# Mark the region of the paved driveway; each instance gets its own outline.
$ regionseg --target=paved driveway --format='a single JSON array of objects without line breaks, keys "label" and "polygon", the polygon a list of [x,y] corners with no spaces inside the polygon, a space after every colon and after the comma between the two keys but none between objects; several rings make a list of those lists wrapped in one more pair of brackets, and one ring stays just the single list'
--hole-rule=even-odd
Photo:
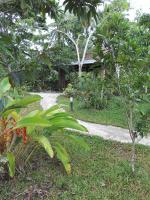
[{"label": "paved driveway", "polygon": [[[103,125],[92,123],[86,122],[79,120],[78,120],[80,124],[84,125],[88,130],[88,134],[90,135],[94,135],[103,137],[105,139],[117,141],[124,143],[131,143],[131,141],[129,133],[127,129],[125,129],[118,127],[107,125]],[[57,104],[57,97],[61,94],[59,93],[36,93],[39,95],[43,98],[40,103],[42,107],[44,110],[47,109],[52,106],[56,104]],[[141,144],[148,145],[150,145],[150,136],[142,138],[138,138],[137,142]]]}]

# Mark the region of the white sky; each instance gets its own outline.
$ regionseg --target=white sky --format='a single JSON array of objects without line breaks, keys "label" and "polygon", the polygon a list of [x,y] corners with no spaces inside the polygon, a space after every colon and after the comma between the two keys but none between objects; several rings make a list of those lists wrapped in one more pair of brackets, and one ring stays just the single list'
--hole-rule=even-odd
[{"label": "white sky", "polygon": [[150,13],[150,0],[129,0],[131,9],[129,13],[131,21],[132,20],[133,20],[136,14],[136,10],[141,10],[141,12],[146,13]]}]

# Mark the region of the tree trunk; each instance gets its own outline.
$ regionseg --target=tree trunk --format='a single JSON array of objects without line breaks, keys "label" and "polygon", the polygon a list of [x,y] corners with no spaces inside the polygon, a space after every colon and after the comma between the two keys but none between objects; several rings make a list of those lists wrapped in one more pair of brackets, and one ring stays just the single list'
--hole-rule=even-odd
[{"label": "tree trunk", "polygon": [[145,91],[146,95],[148,92],[148,88],[149,87],[145,86]]},{"label": "tree trunk", "polygon": [[102,103],[104,96],[104,85],[102,85],[101,94],[101,103]]},{"label": "tree trunk", "polygon": [[132,141],[132,146],[131,159],[131,164],[132,172],[134,175],[135,171],[135,162],[136,158],[135,153],[135,137]]},{"label": "tree trunk", "polygon": [[79,79],[82,75],[82,66],[80,62],[79,67],[78,73]]},{"label": "tree trunk", "polygon": [[136,158],[135,147],[136,133],[134,132],[133,121],[133,112],[132,108],[133,109],[131,105],[129,106],[131,106],[129,110],[128,123],[129,131],[132,142],[131,158],[131,166],[132,172],[134,175],[135,171],[135,166]]},{"label": "tree trunk", "polygon": [[60,30],[56,30],[58,29],[54,30],[56,31],[63,34],[69,38],[72,42],[74,45],[76,49],[76,51],[78,62],[79,67],[78,76],[81,77],[82,73],[82,68],[84,64],[85,57],[87,52],[88,45],[91,37],[92,37],[93,32],[91,31],[87,39],[86,38],[86,43],[84,49],[82,59],[80,57],[80,51],[78,41],[79,43],[80,34],[78,37],[77,41],[76,41],[68,34]]}]

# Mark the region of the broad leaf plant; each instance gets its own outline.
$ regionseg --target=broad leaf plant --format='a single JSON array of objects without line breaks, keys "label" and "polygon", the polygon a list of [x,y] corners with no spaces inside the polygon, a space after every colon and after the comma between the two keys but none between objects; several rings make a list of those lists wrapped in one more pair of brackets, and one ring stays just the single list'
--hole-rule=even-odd
[{"label": "broad leaf plant", "polygon": [[[0,170],[3,171],[2,164],[6,165],[9,172],[10,177],[14,177],[16,170],[18,171],[18,160],[17,156],[19,153],[18,146],[21,142],[25,147],[29,143],[34,143],[43,147],[51,159],[55,156],[62,162],[67,173],[70,174],[71,172],[71,167],[69,155],[64,147],[60,142],[56,140],[52,145],[50,136],[59,132],[70,139],[87,148],[89,148],[82,138],[77,137],[74,135],[66,134],[69,132],[86,132],[86,129],[67,113],[63,110],[57,105],[54,106],[47,110],[36,110],[32,111],[25,115],[22,114],[22,110],[31,104],[40,101],[41,97],[36,95],[31,95],[23,97],[12,98],[10,94],[12,93],[11,85],[8,78],[4,78],[0,83],[0,146],[0,162],[1,166]],[[35,148],[35,144],[31,152],[27,157],[25,164],[29,159]]]}]

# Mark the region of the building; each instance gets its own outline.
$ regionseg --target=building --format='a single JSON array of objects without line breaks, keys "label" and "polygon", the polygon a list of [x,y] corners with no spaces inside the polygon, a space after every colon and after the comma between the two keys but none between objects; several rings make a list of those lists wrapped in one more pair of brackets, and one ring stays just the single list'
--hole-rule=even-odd
[{"label": "building", "polygon": [[[83,65],[82,71],[88,72],[93,70],[96,66],[96,62],[97,63],[95,59],[94,60],[91,53],[87,53],[85,57],[85,59]],[[68,82],[66,79],[66,73],[64,69],[60,68],[59,67],[58,73],[59,71],[58,86],[59,90],[62,90],[67,86]],[[79,64],[78,61],[73,61],[75,62],[71,62],[71,64],[69,66],[69,71],[72,72],[78,72],[79,68]]]}]

